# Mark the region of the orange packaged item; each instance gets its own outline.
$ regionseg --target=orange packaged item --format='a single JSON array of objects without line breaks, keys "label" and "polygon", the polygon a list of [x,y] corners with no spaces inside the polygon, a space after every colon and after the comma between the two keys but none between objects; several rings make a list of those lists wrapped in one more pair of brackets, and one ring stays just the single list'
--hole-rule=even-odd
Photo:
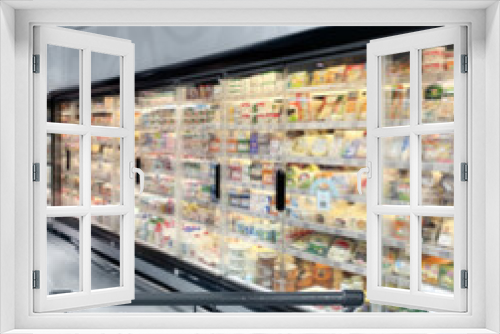
[{"label": "orange packaged item", "polygon": [[234,138],[229,138],[227,142],[227,152],[230,153],[236,153],[237,151],[237,140]]},{"label": "orange packaged item", "polygon": [[262,167],[262,184],[269,185],[275,184],[274,183],[274,171],[273,164],[271,163],[264,163]]},{"label": "orange packaged item", "polygon": [[297,289],[300,290],[307,288],[313,285],[314,282],[313,277],[313,273],[312,266],[308,265],[305,265],[300,268],[297,279]]},{"label": "orange packaged item", "polygon": [[324,287],[331,290],[332,284],[333,271],[331,267],[321,264],[317,263],[314,267],[313,275],[314,281],[314,285],[316,285]]},{"label": "orange packaged item", "polygon": [[356,112],[358,120],[362,121],[366,121],[367,102],[366,91],[367,90],[360,90],[358,94],[357,104],[356,108]]},{"label": "orange packaged item", "polygon": [[354,83],[361,82],[366,80],[366,68],[365,64],[356,64],[352,65],[348,65],[346,69],[345,81],[348,83]]},{"label": "orange packaged item", "polygon": [[409,222],[405,216],[397,216],[394,222],[393,229],[393,236],[398,239],[404,240],[408,240],[409,238],[410,229]]},{"label": "orange packaged item", "polygon": [[356,91],[352,91],[348,93],[346,105],[345,110],[344,119],[345,121],[349,121],[351,122],[356,120],[357,118],[358,93],[357,91]]},{"label": "orange packaged item", "polygon": [[439,281],[440,266],[445,265],[451,263],[449,260],[437,257],[431,256],[422,256],[422,282],[427,283],[433,285],[438,285]]}]

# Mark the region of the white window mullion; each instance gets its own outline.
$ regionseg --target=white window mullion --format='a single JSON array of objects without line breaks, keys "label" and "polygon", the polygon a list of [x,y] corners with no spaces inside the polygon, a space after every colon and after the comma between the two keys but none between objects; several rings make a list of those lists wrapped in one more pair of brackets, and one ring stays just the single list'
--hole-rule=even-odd
[{"label": "white window mullion", "polygon": [[[82,152],[81,169],[82,176],[80,182],[82,189],[82,205],[88,213],[82,218],[81,229],[81,236],[80,243],[82,267],[80,273],[83,287],[82,291],[86,294],[90,294],[91,290],[91,214],[90,216],[92,176],[91,173],[91,135],[89,130],[83,136],[81,152]],[[82,93],[81,98],[81,119],[82,125],[88,130],[91,125],[91,52],[89,49],[83,49],[82,55],[81,80],[82,81],[81,88]]]},{"label": "white window mullion", "polygon": [[[420,161],[420,153],[419,136],[413,132],[419,122],[419,104],[420,96],[419,73],[419,51],[413,48],[410,52],[410,126],[411,130],[410,137],[410,168],[409,172],[410,176],[410,208],[418,206],[420,183],[419,185]],[[420,254],[420,245],[419,218],[412,212],[410,215],[410,248],[410,290],[413,294],[418,291],[421,258]]]}]

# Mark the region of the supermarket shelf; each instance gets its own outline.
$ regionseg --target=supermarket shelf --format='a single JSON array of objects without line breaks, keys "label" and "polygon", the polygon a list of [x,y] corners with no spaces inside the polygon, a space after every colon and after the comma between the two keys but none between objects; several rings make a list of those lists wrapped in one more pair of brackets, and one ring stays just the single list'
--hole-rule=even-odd
[{"label": "supermarket shelf", "polygon": [[269,185],[260,183],[249,182],[235,181],[227,181],[226,180],[225,185],[232,187],[243,188],[261,190],[265,191],[274,192],[275,191],[275,187],[273,185]]},{"label": "supermarket shelf", "polygon": [[223,100],[225,102],[234,102],[250,100],[257,99],[283,99],[285,91],[284,90],[280,90],[276,91],[277,90],[263,93],[250,93],[236,94],[226,93],[226,95]]},{"label": "supermarket shelf", "polygon": [[171,103],[167,104],[164,104],[152,107],[148,107],[136,108],[136,113],[150,113],[158,110],[162,110],[169,109],[167,110],[175,109],[177,106],[175,100],[172,100]]},{"label": "supermarket shelf", "polygon": [[[423,244],[422,247],[422,253],[428,255],[439,257],[444,259],[453,260],[454,258],[454,254],[453,250],[448,248],[432,245],[427,245]],[[397,239],[393,238],[385,237],[383,239],[383,246],[393,247],[397,248],[404,249],[409,245],[407,241]]]},{"label": "supermarket shelf", "polygon": [[152,192],[144,192],[140,194],[137,191],[135,194],[136,197],[160,197],[163,199],[174,199],[174,197],[166,195],[167,194],[160,194]]},{"label": "supermarket shelf", "polygon": [[278,161],[277,157],[272,155],[264,154],[260,154],[240,153],[227,153],[227,158],[232,159],[246,159],[257,160],[274,161]]},{"label": "supermarket shelf", "polygon": [[181,131],[191,131],[196,132],[204,130],[219,130],[223,129],[222,125],[219,123],[203,123],[199,124],[193,123],[183,123],[181,126]]},{"label": "supermarket shelf", "polygon": [[169,170],[163,169],[161,173],[146,172],[145,175],[146,180],[149,179],[156,179],[165,177],[170,178],[174,178],[175,176],[175,171],[173,170]]},{"label": "supermarket shelf", "polygon": [[337,262],[329,259],[325,257],[312,254],[299,250],[294,249],[290,247],[286,249],[286,253],[305,260],[319,263],[343,270],[349,272],[357,274],[366,276],[366,266],[357,265],[353,264]]},{"label": "supermarket shelf", "polygon": [[251,209],[246,209],[234,207],[232,206],[228,206],[228,210],[232,212],[254,217],[264,219],[273,220],[273,221],[277,219],[279,217],[272,215],[268,214],[250,210]]},{"label": "supermarket shelf", "polygon": [[357,158],[353,159],[348,159],[325,157],[312,157],[288,156],[286,158],[286,162],[291,163],[315,164],[324,165],[335,166],[358,167],[362,167],[366,166],[366,160]]},{"label": "supermarket shelf", "polygon": [[[158,148],[152,149],[144,149],[144,147],[143,145],[140,149],[140,153],[142,154],[159,155],[165,155],[172,156],[170,157],[174,160],[174,158],[175,152],[171,152],[166,150],[156,149]],[[171,161],[173,162],[171,163],[175,163],[175,161]]]},{"label": "supermarket shelf", "polygon": [[187,218],[183,217],[182,218],[181,217],[183,225],[190,224],[201,225],[205,226],[206,229],[211,232],[216,232],[219,230],[219,226],[218,226],[213,223],[204,222]]},{"label": "supermarket shelf", "polygon": [[[439,171],[446,172],[450,173],[453,172],[454,164],[451,162],[447,163],[443,162],[435,162],[437,163],[431,162],[422,162],[422,170],[427,171]],[[409,169],[409,163],[407,162],[395,161],[384,161],[383,164],[384,168],[408,169]]]},{"label": "supermarket shelf", "polygon": [[308,92],[327,91],[336,92],[334,91],[355,90],[366,90],[366,83],[364,82],[362,83],[356,83],[352,84],[346,83],[341,83],[324,85],[312,86],[308,86],[293,88],[288,88],[286,93],[301,93]]},{"label": "supermarket shelf", "polygon": [[215,99],[211,97],[210,98],[206,97],[208,98],[192,99],[176,100],[176,104],[182,107],[191,106],[189,105],[202,106],[216,104],[216,103]]},{"label": "supermarket shelf", "polygon": [[[334,198],[334,199],[341,200],[345,200],[349,202],[360,203],[366,202],[366,196],[364,195],[348,194],[344,195],[342,195],[335,197]],[[311,192],[309,189],[304,189],[290,188],[288,186],[286,190],[288,194],[300,195],[305,196],[316,196],[316,194]]]},{"label": "supermarket shelf", "polygon": [[407,276],[402,276],[394,274],[390,274],[382,273],[382,280],[384,283],[384,285],[389,285],[387,284],[393,285],[399,287],[409,287],[410,285],[410,278]]},{"label": "supermarket shelf", "polygon": [[231,130],[239,130],[258,131],[272,131],[277,130],[280,128],[280,124],[273,123],[269,123],[265,124],[230,124],[226,126],[226,129]]},{"label": "supermarket shelf", "polygon": [[218,204],[217,202],[212,202],[210,199],[206,200],[198,198],[192,197],[183,197],[182,200],[183,201],[191,203],[195,203],[202,206],[214,206]]},{"label": "supermarket shelf", "polygon": [[136,128],[135,129],[136,132],[151,133],[171,132],[175,132],[176,128],[175,124],[167,124],[169,125],[152,126]]},{"label": "supermarket shelf", "polygon": [[210,176],[209,173],[201,173],[196,175],[195,173],[191,173],[187,174],[184,174],[182,177],[182,181],[188,181],[202,183],[209,183],[213,182],[213,176]]},{"label": "supermarket shelf", "polygon": [[[383,274],[383,280],[386,284],[388,283],[393,284],[399,287],[409,287],[410,283],[410,278],[407,276],[401,276],[393,274],[387,275],[389,274]],[[453,296],[453,291],[450,290],[443,287],[426,283],[421,283],[421,291],[431,293],[441,294],[442,295]]]},{"label": "supermarket shelf", "polygon": [[[175,214],[170,214],[158,212],[153,212],[155,213],[149,214],[151,217],[152,218],[159,218],[167,220],[175,220]],[[142,218],[142,215],[144,215],[140,213],[136,213],[135,216],[137,218]]]},{"label": "supermarket shelf", "polygon": [[287,223],[292,226],[299,227],[329,234],[345,236],[346,237],[359,240],[366,240],[366,231],[359,231],[348,229],[335,227],[317,223],[313,222],[309,222],[301,220],[291,219],[287,219]]},{"label": "supermarket shelf", "polygon": [[439,246],[429,245],[422,245],[422,252],[427,255],[430,255],[450,260],[454,260],[454,253],[453,249],[448,248]]},{"label": "supermarket shelf", "polygon": [[298,122],[288,123],[285,125],[285,129],[290,130],[296,130],[319,129],[359,129],[366,130],[366,121],[328,121],[324,121],[306,122]]},{"label": "supermarket shelf", "polygon": [[279,245],[266,241],[264,241],[254,238],[243,235],[234,232],[230,232],[229,231],[228,236],[235,238],[238,238],[245,241],[246,242],[251,243],[275,250],[279,250]]}]

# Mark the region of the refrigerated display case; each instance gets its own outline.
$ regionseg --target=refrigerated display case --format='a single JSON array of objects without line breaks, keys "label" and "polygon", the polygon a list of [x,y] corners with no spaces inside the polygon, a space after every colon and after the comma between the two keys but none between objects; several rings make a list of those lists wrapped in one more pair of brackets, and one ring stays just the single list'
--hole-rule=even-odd
[{"label": "refrigerated display case", "polygon": [[[363,49],[347,54],[337,54],[250,70],[203,76],[199,79],[176,80],[171,83],[138,90],[136,96],[136,161],[145,173],[145,192],[136,196],[136,242],[258,291],[284,291],[288,292],[366,289],[366,197],[356,192],[356,172],[366,165],[366,53]],[[453,281],[453,218],[422,217],[422,280],[427,290],[439,293],[452,293]],[[453,135],[429,135],[422,138],[422,197],[426,205],[453,205]],[[450,75],[452,49],[444,47],[423,52],[423,103],[426,111],[422,117],[425,122],[452,121],[453,79]],[[409,222],[406,216],[384,216],[382,286],[404,288],[409,285]],[[409,137],[383,138],[383,176],[382,204],[409,204]],[[383,103],[387,112],[380,121],[387,126],[396,126],[408,123],[409,56],[404,53],[385,58]],[[119,157],[120,142],[96,138],[92,144],[93,202],[112,204],[119,200],[113,190],[116,170],[111,166]],[[69,175],[57,170],[57,166],[78,155],[67,139],[59,138],[68,154],[60,154],[64,149],[51,138],[47,149],[52,149],[50,167],[52,193],[68,190]],[[106,124],[117,122],[117,96],[96,97],[95,109],[106,110]],[[286,171],[286,211],[276,211],[275,174],[279,170]],[[58,104],[67,120],[79,120],[72,101]],[[94,219],[93,224],[119,233],[116,222]],[[359,311],[402,310],[371,304],[367,302]],[[337,307],[310,307],[310,311],[342,311]],[[217,197],[216,184],[220,181],[221,195]],[[71,163],[71,168],[78,174],[77,163]],[[216,179],[218,165],[221,171],[220,180]],[[70,182],[77,188],[77,178]]]}]

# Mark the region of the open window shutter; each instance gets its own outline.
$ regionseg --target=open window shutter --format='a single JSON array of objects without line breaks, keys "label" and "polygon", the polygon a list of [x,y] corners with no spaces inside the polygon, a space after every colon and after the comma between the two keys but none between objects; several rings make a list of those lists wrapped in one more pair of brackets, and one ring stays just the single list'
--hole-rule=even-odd
[{"label": "open window shutter", "polygon": [[[134,154],[134,46],[130,41],[62,28],[39,26],[34,29],[33,87],[34,93],[34,143],[33,162],[38,172],[34,184],[34,312],[64,311],[127,303],[134,299],[134,178],[129,169],[133,168]],[[97,286],[92,280],[92,247],[94,228],[104,221],[113,221],[120,237],[119,252],[119,278],[115,284],[107,287]],[[100,105],[91,105],[92,62],[108,58],[113,58],[120,78],[120,88],[113,101],[106,100]],[[74,237],[75,248],[71,250],[71,254],[75,253],[73,265],[67,264],[48,252],[48,230],[52,224],[76,226],[77,233]],[[97,202],[94,198],[94,188],[100,186],[97,181],[99,171],[91,168],[97,153],[104,148],[116,155],[116,163],[108,169],[113,171],[108,176],[116,191],[111,202]],[[74,76],[80,78],[73,83],[79,87],[78,103],[67,107],[76,108],[78,117],[68,118],[64,110],[54,110],[50,102],[57,93],[54,78],[64,78]],[[55,51],[70,55],[67,62],[55,64],[51,56]],[[74,280],[62,282],[57,279],[70,273]],[[66,184],[71,184],[75,193],[67,194]],[[63,102],[66,96],[58,96]],[[59,155],[54,159],[54,150]],[[75,72],[70,73],[72,65]],[[57,189],[54,183],[60,183]]]},{"label": "open window shutter", "polygon": [[368,164],[371,168],[367,190],[368,225],[367,229],[368,257],[367,298],[373,303],[427,310],[466,312],[467,290],[462,287],[462,276],[467,269],[467,182],[462,181],[462,163],[467,163],[467,137],[466,114],[467,108],[466,73],[466,29],[456,26],[439,28],[370,41],[367,48],[368,84]]}]

